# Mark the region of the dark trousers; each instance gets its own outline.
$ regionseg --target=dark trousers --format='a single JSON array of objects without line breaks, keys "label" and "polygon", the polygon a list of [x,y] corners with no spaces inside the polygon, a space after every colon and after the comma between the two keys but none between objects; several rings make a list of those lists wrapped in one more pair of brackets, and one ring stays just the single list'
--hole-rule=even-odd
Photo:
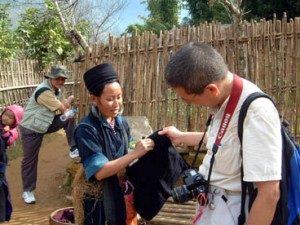
[{"label": "dark trousers", "polygon": [[47,132],[42,134],[20,126],[21,137],[22,143],[23,153],[23,157],[21,165],[21,170],[23,186],[23,191],[32,191],[36,189],[37,176],[38,158],[41,145],[43,140],[43,135],[55,132],[63,128],[65,131],[69,146],[74,146],[75,144],[73,137],[73,135],[76,125],[75,119],[73,118],[64,122],[63,123],[60,119],[58,114],[54,119]]}]

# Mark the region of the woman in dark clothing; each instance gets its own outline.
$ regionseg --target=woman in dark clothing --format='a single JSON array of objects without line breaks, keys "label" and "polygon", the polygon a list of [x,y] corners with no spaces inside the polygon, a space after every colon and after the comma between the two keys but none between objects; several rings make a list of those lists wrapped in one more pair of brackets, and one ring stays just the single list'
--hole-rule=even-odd
[{"label": "woman in dark clothing", "polygon": [[[110,224],[122,225],[129,224],[136,224],[136,219],[130,222],[126,222],[126,207],[123,195],[131,193],[124,193],[128,183],[126,179],[126,167],[131,163],[138,159],[154,148],[154,142],[148,138],[139,141],[136,145],[133,151],[128,152],[129,142],[131,139],[128,123],[124,117],[120,115],[122,108],[122,91],[116,72],[111,64],[100,64],[87,71],[84,75],[84,81],[87,88],[90,93],[90,98],[92,102],[91,110],[89,114],[81,120],[75,132],[75,141],[78,148],[82,163],[87,187],[83,192],[83,206],[84,214],[83,218],[84,222],[76,220],[76,223],[86,225],[95,224],[99,225]],[[74,190],[75,201],[78,196],[75,191],[81,188],[75,185]],[[75,203],[75,213],[77,211]]]}]

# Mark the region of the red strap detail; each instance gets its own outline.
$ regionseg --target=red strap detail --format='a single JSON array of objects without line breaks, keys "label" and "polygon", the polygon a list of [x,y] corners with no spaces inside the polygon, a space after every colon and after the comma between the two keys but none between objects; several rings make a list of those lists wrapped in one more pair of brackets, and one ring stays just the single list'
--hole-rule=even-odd
[{"label": "red strap detail", "polygon": [[222,139],[228,127],[228,126],[233,114],[238,102],[243,88],[243,84],[242,80],[239,76],[235,75],[234,76],[234,81],[230,97],[226,107],[225,110],[216,139],[215,144],[217,146],[219,146]]},{"label": "red strap detail", "polygon": [[198,202],[200,206],[199,205],[199,210],[197,211],[199,211],[195,216],[192,221],[193,224],[197,224],[195,223],[202,217],[204,208],[206,207],[208,202],[208,198],[207,194],[204,193],[200,193],[197,197],[196,199]]}]

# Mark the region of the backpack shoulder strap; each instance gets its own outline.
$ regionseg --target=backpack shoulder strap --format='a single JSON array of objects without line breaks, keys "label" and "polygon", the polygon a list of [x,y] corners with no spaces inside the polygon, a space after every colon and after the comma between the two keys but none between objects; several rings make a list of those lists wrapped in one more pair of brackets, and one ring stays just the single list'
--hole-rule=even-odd
[{"label": "backpack shoulder strap", "polygon": [[[249,208],[250,208],[255,198],[256,194],[256,192],[254,188],[253,183],[251,183],[243,181],[243,174],[244,176],[243,168],[243,164],[242,162],[241,169],[241,185],[242,189],[241,198],[241,210],[240,215],[238,218],[238,223],[239,225],[243,225],[245,223],[246,219],[245,208],[246,198],[247,190],[248,192],[250,197],[249,202]],[[255,92],[251,94],[244,100],[244,101],[241,107],[238,120],[238,135],[241,145],[241,156],[243,155],[242,151],[243,145],[242,147],[243,133],[243,127],[245,118],[247,114],[248,109],[252,101],[253,101],[258,98],[263,97],[270,99],[274,104],[275,106],[275,104],[271,97],[261,92]]]},{"label": "backpack shoulder strap", "polygon": [[249,107],[252,102],[253,101],[258,98],[263,97],[270,99],[276,107],[275,103],[271,97],[264,93],[260,92],[255,92],[251,94],[246,98],[241,107],[238,122],[238,134],[241,144],[242,144],[243,127],[245,116],[246,118],[247,112]]}]

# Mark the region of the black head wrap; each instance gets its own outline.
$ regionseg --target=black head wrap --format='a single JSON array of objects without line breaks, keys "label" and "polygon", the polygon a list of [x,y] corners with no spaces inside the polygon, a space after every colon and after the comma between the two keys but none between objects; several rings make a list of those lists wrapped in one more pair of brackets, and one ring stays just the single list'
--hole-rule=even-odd
[{"label": "black head wrap", "polygon": [[86,87],[91,94],[98,96],[99,92],[104,85],[108,82],[112,80],[118,80],[117,72],[115,70],[112,65],[113,64],[103,63],[105,64],[100,64],[88,70],[84,75],[84,80]]}]

